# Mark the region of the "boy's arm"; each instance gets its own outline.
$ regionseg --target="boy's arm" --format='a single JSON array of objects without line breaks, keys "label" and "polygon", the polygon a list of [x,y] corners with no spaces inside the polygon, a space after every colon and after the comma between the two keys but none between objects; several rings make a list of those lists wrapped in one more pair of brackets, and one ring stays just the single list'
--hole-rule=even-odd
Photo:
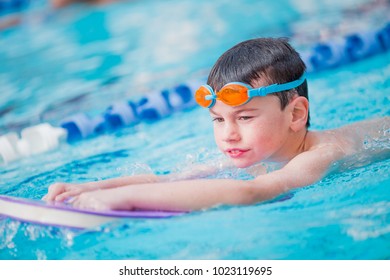
[{"label": "boy's arm", "polygon": [[123,210],[146,209],[154,210],[185,211],[198,210],[220,204],[250,204],[244,199],[251,196],[245,194],[246,191],[250,192],[253,191],[252,181],[235,180],[225,179],[199,179],[193,180],[167,182],[148,184],[123,186],[119,188],[83,193],[74,198],[71,202],[75,207],[88,209],[103,210]]},{"label": "boy's arm", "polygon": [[332,147],[323,147],[313,151],[305,152],[297,156],[281,169],[258,177],[254,180],[206,179],[171,182],[126,186],[114,189],[84,193],[74,199],[72,203],[75,207],[102,210],[113,209],[120,210],[149,209],[158,210],[185,211],[198,210],[222,204],[229,205],[246,205],[270,199],[294,188],[310,185],[323,177],[333,161],[341,157],[342,153]]},{"label": "boy's arm", "polygon": [[267,192],[272,199],[272,195],[276,196],[295,188],[307,186],[315,183],[324,177],[330,170],[331,165],[345,156],[344,151],[339,146],[332,144],[326,144],[321,147],[301,153],[294,158],[281,169],[264,175],[259,176],[253,181],[256,181],[256,186],[261,187],[262,182],[266,182],[265,187],[269,189]]},{"label": "boy's arm", "polygon": [[140,174],[142,175],[137,175],[121,177],[110,179],[77,184],[73,183],[65,183],[61,182],[55,183],[49,186],[48,192],[42,199],[46,201],[63,201],[69,198],[80,194],[84,192],[94,191],[98,190],[115,188],[117,187],[134,184],[141,184],[145,183],[158,182],[159,178],[153,174]]},{"label": "boy's arm", "polygon": [[176,180],[181,180],[206,177],[216,173],[218,170],[227,166],[226,162],[220,161],[221,167],[214,166],[198,165],[193,165],[190,170],[184,170],[183,172],[166,175],[144,174],[121,177],[103,180],[78,184],[70,183],[55,183],[49,186],[47,194],[41,199],[48,201],[62,201],[85,192],[115,188],[130,185],[135,185],[151,183],[164,182]]}]

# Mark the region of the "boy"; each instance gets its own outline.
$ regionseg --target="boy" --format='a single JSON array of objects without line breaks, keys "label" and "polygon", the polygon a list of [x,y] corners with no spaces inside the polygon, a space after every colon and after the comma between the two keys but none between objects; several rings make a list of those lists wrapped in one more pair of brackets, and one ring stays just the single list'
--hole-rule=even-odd
[{"label": "boy", "polygon": [[[121,210],[148,209],[183,211],[197,210],[221,204],[230,205],[246,205],[268,200],[292,189],[309,185],[314,183],[326,175],[333,163],[341,159],[364,152],[364,138],[366,133],[374,138],[383,135],[389,127],[389,118],[359,123],[333,130],[320,132],[309,131],[309,108],[307,84],[304,74],[305,66],[298,53],[283,39],[262,38],[245,41],[235,46],[223,54],[212,68],[207,84],[196,91],[196,99],[199,105],[208,108],[214,123],[215,140],[220,150],[239,168],[249,167],[261,161],[275,161],[285,164],[281,169],[258,176],[252,180],[210,179],[199,179],[171,181],[166,178],[153,175],[139,175],[77,185],[59,183],[52,185],[44,199],[48,201],[62,201],[70,198],[70,202],[76,207],[100,210],[111,209]],[[183,174],[184,179],[190,177]]]}]

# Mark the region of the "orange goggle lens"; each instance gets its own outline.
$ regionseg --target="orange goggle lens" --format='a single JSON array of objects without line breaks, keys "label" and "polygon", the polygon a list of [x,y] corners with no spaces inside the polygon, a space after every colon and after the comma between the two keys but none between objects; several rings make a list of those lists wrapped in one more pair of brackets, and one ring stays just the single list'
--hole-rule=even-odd
[{"label": "orange goggle lens", "polygon": [[[230,106],[238,106],[246,103],[249,99],[248,93],[248,89],[244,86],[239,84],[227,84],[217,93],[216,97],[212,93],[208,87],[202,86],[196,91],[195,96],[196,101],[200,106],[208,108],[212,106],[215,101],[215,99],[220,100],[226,104]],[[208,96],[208,98],[205,97]],[[210,97],[213,96],[213,98]]]},{"label": "orange goggle lens", "polygon": [[238,106],[243,104],[247,102],[249,98],[248,94],[248,90],[245,86],[237,84],[229,84],[225,86],[218,92],[217,96],[219,100],[223,101],[226,104],[232,106]]},{"label": "orange goggle lens", "polygon": [[208,108],[212,104],[213,100],[212,99],[208,100],[206,100],[206,96],[208,95],[212,95],[212,94],[209,89],[204,86],[202,86],[196,91],[195,95],[195,99],[196,101],[200,106]]}]

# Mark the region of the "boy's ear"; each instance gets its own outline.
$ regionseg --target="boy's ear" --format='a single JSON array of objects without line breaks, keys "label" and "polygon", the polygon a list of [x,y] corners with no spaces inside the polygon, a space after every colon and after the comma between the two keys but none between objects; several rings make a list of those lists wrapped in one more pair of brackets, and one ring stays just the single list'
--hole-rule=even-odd
[{"label": "boy's ear", "polygon": [[297,96],[290,102],[289,106],[291,106],[292,120],[290,126],[291,129],[295,132],[299,131],[304,128],[306,128],[306,124],[308,117],[309,108],[309,104],[308,99],[302,96]]}]

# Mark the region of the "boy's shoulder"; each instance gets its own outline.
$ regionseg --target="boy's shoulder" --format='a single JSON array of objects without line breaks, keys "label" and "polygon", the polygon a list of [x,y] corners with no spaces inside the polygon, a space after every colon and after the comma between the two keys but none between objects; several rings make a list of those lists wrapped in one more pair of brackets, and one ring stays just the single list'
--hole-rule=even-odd
[{"label": "boy's shoulder", "polygon": [[341,128],[336,128],[338,129],[334,129],[319,131],[308,131],[305,143],[306,151],[310,151],[314,152],[317,151],[323,153],[335,153],[343,155],[353,154],[356,149],[358,144],[354,141],[353,136],[345,133]]},{"label": "boy's shoulder", "polygon": [[338,128],[320,131],[308,131],[307,144],[308,150],[311,150],[326,146],[333,147],[337,147],[343,150],[346,155],[353,154],[362,150],[365,148],[365,143],[372,140],[386,138],[390,138],[388,136],[390,132],[390,117],[382,117],[384,118],[379,118],[355,122]]}]

